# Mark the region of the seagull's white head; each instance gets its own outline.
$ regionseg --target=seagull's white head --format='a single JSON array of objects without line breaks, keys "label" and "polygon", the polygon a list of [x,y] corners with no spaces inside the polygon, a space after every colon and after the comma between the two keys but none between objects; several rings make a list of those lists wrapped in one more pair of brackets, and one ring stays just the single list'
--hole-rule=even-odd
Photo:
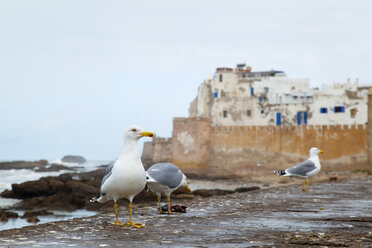
[{"label": "seagull's white head", "polygon": [[183,174],[182,177],[183,175],[182,182],[181,180],[180,186],[185,187],[190,194],[191,192],[191,190],[187,184],[186,176]]},{"label": "seagull's white head", "polygon": [[316,156],[320,153],[323,153],[323,151],[318,148],[314,147],[310,149],[310,157],[312,157]]},{"label": "seagull's white head", "polygon": [[143,137],[153,137],[155,136],[154,133],[143,130],[142,128],[136,125],[131,125],[125,130],[124,135],[124,140],[138,140]]}]

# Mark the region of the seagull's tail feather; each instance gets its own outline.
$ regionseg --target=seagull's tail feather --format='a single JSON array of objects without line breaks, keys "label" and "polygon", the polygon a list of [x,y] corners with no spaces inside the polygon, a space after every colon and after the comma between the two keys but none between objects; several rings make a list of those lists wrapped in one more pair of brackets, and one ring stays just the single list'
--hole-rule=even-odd
[{"label": "seagull's tail feather", "polygon": [[279,170],[277,171],[273,171],[275,175],[276,174],[280,176],[288,175],[287,174],[285,170]]}]

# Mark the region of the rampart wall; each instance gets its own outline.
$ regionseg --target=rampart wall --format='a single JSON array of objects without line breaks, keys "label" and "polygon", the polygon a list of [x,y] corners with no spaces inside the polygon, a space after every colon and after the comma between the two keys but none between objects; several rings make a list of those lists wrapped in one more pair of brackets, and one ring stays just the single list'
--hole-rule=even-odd
[{"label": "rampart wall", "polygon": [[230,175],[244,175],[248,169],[260,164],[265,164],[266,169],[271,168],[284,169],[308,157],[310,148],[315,146],[325,151],[321,156],[322,160],[342,159],[357,155],[365,162],[367,149],[367,125],[310,126],[306,125],[298,126],[252,126],[212,127],[209,118],[195,118],[174,118],[172,141],[172,162],[179,166],[184,172],[202,175],[213,175],[217,176]]}]

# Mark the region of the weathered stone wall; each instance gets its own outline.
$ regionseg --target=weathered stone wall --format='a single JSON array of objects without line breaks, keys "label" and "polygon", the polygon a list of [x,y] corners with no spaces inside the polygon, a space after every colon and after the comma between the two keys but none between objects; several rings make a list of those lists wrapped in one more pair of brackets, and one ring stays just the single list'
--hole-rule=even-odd
[{"label": "weathered stone wall", "polygon": [[245,148],[256,149],[265,152],[280,152],[293,153],[308,156],[310,147],[318,147],[324,150],[322,158],[328,160],[338,158],[344,156],[350,156],[362,152],[366,152],[367,146],[367,129],[365,125],[325,126],[303,126],[276,126],[232,127],[213,127],[211,130],[211,149],[223,148],[227,153],[232,149],[238,149]]},{"label": "weathered stone wall", "polygon": [[171,162],[172,160],[172,138],[167,139],[163,138],[155,138],[153,142],[153,161],[154,163],[165,162]]},{"label": "weathered stone wall", "polygon": [[[211,127],[209,118],[174,118],[174,125],[172,151],[173,149],[172,161],[187,173],[194,173],[203,176],[212,176],[245,175],[249,171],[266,169],[266,170],[287,168],[307,158],[311,147],[318,147],[325,150],[320,159],[327,161],[337,160],[337,164],[330,166],[328,171],[337,170],[337,165],[346,164],[352,161],[360,163],[366,162],[367,142],[367,127],[363,125],[327,126],[263,126],[241,127]],[[259,168],[260,164],[264,165]]]},{"label": "weathered stone wall", "polygon": [[171,161],[177,165],[186,173],[204,176],[226,177],[236,175],[245,176],[260,171],[266,174],[273,169],[285,169],[307,158],[311,147],[317,147],[325,151],[320,157],[326,167],[321,170],[325,172],[356,169],[351,165],[363,164],[367,163],[367,125],[308,126],[276,126],[212,127],[210,118],[204,117],[193,117],[191,118],[174,118],[172,138],[167,140],[159,138],[153,140],[152,153],[153,163]]},{"label": "weathered stone wall", "polygon": [[284,126],[280,127],[276,126],[256,127],[214,127],[211,129],[209,173],[218,175],[223,174],[240,175],[244,176],[255,173],[258,174],[265,174],[269,173],[274,169],[284,169],[292,166],[308,158],[310,147],[318,147],[325,152],[319,156],[324,166],[322,170],[324,172],[352,170],[351,164],[357,165],[366,162],[367,140],[367,130],[366,126],[360,125],[352,125],[350,126]]},{"label": "weathered stone wall", "polygon": [[154,138],[152,142],[145,142],[144,144],[142,156],[142,161],[145,167],[146,168],[147,168],[156,163],[163,162],[171,162],[172,160],[172,138],[164,139],[166,138]]},{"label": "weathered stone wall", "polygon": [[[368,149],[367,153],[368,159],[368,164],[371,165],[372,165],[372,124],[370,125],[368,125],[368,134],[367,138],[368,142]],[[368,92],[368,109],[367,107],[368,115],[368,123],[372,123],[372,90],[371,88]]]},{"label": "weathered stone wall", "polygon": [[210,152],[210,138],[211,123],[210,118],[204,117],[193,117],[191,118],[174,118],[173,122],[172,145],[172,161],[177,165],[186,170],[187,169],[193,170],[194,169],[207,169],[209,164]]}]

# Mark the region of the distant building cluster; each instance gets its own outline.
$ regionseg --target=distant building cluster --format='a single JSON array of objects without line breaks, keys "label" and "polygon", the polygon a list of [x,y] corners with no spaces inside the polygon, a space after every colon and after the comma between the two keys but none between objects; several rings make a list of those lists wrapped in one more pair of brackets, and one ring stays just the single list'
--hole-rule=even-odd
[{"label": "distant building cluster", "polygon": [[367,124],[367,109],[368,87],[358,87],[358,79],[352,84],[349,79],[346,83],[335,83],[325,89],[310,88],[308,78],[288,78],[284,72],[275,70],[258,72],[252,72],[251,67],[239,63],[236,68],[217,68],[213,77],[206,78],[199,88],[197,96],[190,106],[189,117],[210,117],[213,126],[259,126],[282,125],[338,125]]}]

